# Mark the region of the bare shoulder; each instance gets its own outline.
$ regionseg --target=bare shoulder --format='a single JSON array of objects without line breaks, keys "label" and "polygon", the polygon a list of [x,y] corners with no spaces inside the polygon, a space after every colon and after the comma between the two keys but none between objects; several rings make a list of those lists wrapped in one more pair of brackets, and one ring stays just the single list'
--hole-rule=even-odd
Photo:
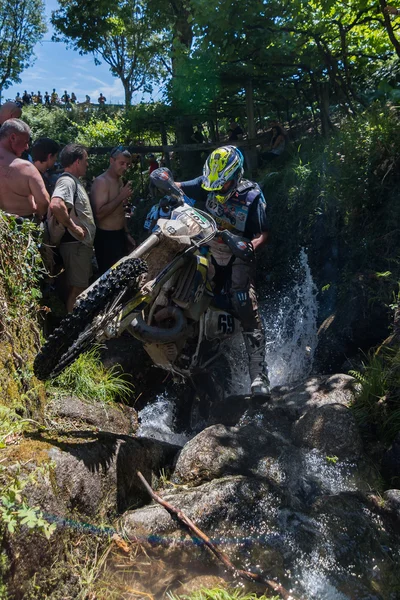
[{"label": "bare shoulder", "polygon": [[39,172],[35,166],[30,162],[26,160],[19,158],[14,158],[10,165],[14,169],[24,175],[36,178],[40,178]]},{"label": "bare shoulder", "polygon": [[109,179],[107,176],[107,172],[105,172],[100,175],[93,180],[92,189],[94,185],[95,186],[100,188],[104,188],[109,186]]}]

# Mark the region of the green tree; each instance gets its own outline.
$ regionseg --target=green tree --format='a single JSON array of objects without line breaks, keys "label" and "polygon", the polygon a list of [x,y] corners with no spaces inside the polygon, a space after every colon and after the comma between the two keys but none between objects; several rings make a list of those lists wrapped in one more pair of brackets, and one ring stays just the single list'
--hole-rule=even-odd
[{"label": "green tree", "polygon": [[140,90],[151,91],[152,84],[160,78],[161,68],[155,59],[160,47],[160,38],[153,31],[146,4],[140,0],[125,0],[111,4],[103,0],[60,0],[60,9],[52,13],[52,22],[57,32],[55,39],[64,41],[84,54],[93,54],[96,64],[100,64],[99,58],[103,59],[109,66],[112,74],[120,79],[125,91],[125,105],[130,106],[133,93]]},{"label": "green tree", "polygon": [[17,83],[21,81],[19,77],[22,71],[33,64],[34,60],[32,55],[35,44],[41,39],[47,28],[43,16],[45,7],[43,0],[0,0],[0,100],[3,89],[7,89],[12,83]]}]

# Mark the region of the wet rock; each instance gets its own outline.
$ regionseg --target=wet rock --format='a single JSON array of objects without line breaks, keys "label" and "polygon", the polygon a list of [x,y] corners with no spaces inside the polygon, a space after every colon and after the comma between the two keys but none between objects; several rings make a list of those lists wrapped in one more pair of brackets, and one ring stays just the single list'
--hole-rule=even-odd
[{"label": "wet rock", "polygon": [[387,480],[390,484],[395,486],[400,487],[400,433],[398,433],[391,446],[385,453],[382,460],[382,473]]},{"label": "wet rock", "polygon": [[349,410],[344,406],[340,404],[328,404],[309,409],[293,426],[293,439],[296,444],[303,447],[316,448],[330,455],[335,455],[341,458],[346,458],[350,460],[359,458],[362,451],[362,444],[358,429],[353,416]]},{"label": "wet rock", "polygon": [[354,392],[357,384],[355,379],[348,375],[340,374],[326,376],[312,377],[291,389],[283,388],[282,389],[276,388],[276,393],[278,397],[274,404],[283,407],[287,415],[296,420],[303,414],[311,408],[324,406],[328,404],[339,404],[347,406],[351,403],[354,398]]},{"label": "wet rock", "polygon": [[[268,483],[259,479],[238,476],[225,478],[206,483],[198,487],[185,490],[175,489],[169,493],[163,493],[163,499],[182,511],[223,550],[228,551],[231,558],[242,554],[242,559],[251,553],[261,568],[268,569],[273,576],[282,577],[283,573],[282,567],[283,561],[279,551],[272,548],[272,555],[267,550],[264,535],[276,517],[280,500],[271,491]],[[119,522],[119,526],[126,536],[134,541],[139,539],[141,543],[147,541],[155,546],[168,548],[168,554],[176,560],[173,550],[179,550],[179,560],[190,569],[195,561],[202,561],[209,556],[198,542],[191,540],[187,529],[158,504],[153,504],[144,508],[126,512]],[[259,527],[262,520],[264,527]]]},{"label": "wet rock", "polygon": [[[287,585],[296,581],[295,592],[299,597],[322,598],[395,598],[400,580],[398,569],[399,551],[395,535],[378,512],[374,513],[360,494],[348,493],[321,496],[301,511],[294,510],[285,504],[284,499],[264,481],[258,478],[240,477],[228,477],[185,490],[179,489],[163,494],[164,499],[181,510],[230,557],[237,566],[254,567]],[[204,564],[204,560],[209,557],[181,524],[159,505],[153,505],[125,513],[120,522],[121,530],[132,540],[147,541],[157,548],[178,549],[187,569],[197,562]],[[284,575],[291,572],[291,582],[286,581]]]},{"label": "wet rock", "polygon": [[138,425],[138,419],[136,411],[132,408],[121,404],[113,404],[108,405],[98,402],[92,402],[84,401],[74,396],[55,397],[47,409],[48,417],[53,420],[56,420],[58,428],[75,429],[87,429],[88,425],[96,429],[113,433],[129,435],[137,431]]},{"label": "wet rock", "polygon": [[253,424],[249,424],[239,427],[227,427],[223,425],[214,425],[205,429],[187,443],[179,454],[176,464],[173,478],[173,482],[197,485],[203,482],[233,474],[247,475],[256,473],[260,459],[267,456],[272,459],[280,455],[282,444],[288,444],[282,438],[278,438],[275,433]]},{"label": "wet rock", "polygon": [[385,508],[395,515],[400,522],[400,490],[396,489],[388,490],[384,492],[384,498],[386,502],[385,504]]},{"label": "wet rock", "polygon": [[43,473],[36,483],[26,488],[30,505],[37,505],[47,513],[62,519],[71,515],[93,519],[105,518],[109,519],[130,507],[138,507],[148,502],[148,495],[136,474],[139,469],[147,480],[156,486],[161,469],[171,467],[176,454],[179,448],[170,444],[145,438],[136,438],[103,432],[96,433],[79,431],[60,434],[57,439],[40,437],[43,442],[41,464],[47,464],[49,471]]}]

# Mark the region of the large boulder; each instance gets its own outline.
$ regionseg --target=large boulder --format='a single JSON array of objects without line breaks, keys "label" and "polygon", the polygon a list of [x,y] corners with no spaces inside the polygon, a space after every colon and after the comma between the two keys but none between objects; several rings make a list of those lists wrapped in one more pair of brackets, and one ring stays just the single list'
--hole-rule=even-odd
[{"label": "large boulder", "polygon": [[347,406],[354,400],[355,389],[357,385],[356,381],[353,377],[343,374],[333,374],[335,375],[313,377],[309,378],[295,387],[291,388],[283,387],[276,390],[280,397],[277,401],[284,409],[286,414],[293,419],[297,419],[303,414],[311,408],[323,406],[329,404],[339,404]]},{"label": "large boulder", "polygon": [[31,440],[26,440],[9,451],[7,459],[12,463],[30,454],[31,459],[26,468],[31,471],[40,466],[34,483],[28,485],[25,490],[29,504],[38,506],[48,514],[58,519],[68,518],[71,514],[92,520],[109,519],[130,507],[142,506],[148,498],[136,474],[139,469],[147,479],[156,485],[162,469],[171,467],[179,447],[152,439],[136,438],[104,432],[82,431],[69,431],[52,435],[38,434]]},{"label": "large boulder", "polygon": [[212,425],[201,432],[186,444],[179,454],[176,464],[173,478],[173,482],[195,485],[221,477],[238,474],[243,475],[256,474],[260,459],[267,456],[272,460],[281,455],[282,445],[286,443],[283,438],[279,438],[276,434],[254,424],[249,424],[238,427],[227,427],[223,425]]},{"label": "large boulder", "polygon": [[295,443],[299,446],[318,449],[328,455],[333,455],[345,459],[351,460],[359,458],[362,452],[362,444],[359,432],[353,416],[349,409],[341,404],[325,404],[327,405],[317,406],[310,409],[302,415],[294,425],[293,430],[293,438]]},{"label": "large boulder", "polygon": [[106,404],[98,402],[91,402],[80,399],[74,396],[55,396],[46,408],[47,417],[57,423],[57,427],[61,429],[84,429],[91,428],[118,434],[123,434],[128,435],[136,432],[138,425],[138,421],[137,412],[131,407],[121,404]]}]

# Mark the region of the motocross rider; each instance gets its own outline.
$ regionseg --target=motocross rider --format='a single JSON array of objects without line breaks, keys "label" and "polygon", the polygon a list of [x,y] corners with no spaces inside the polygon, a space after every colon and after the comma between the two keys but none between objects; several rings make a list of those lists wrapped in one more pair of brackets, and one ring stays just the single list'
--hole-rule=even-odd
[{"label": "motocross rider", "polygon": [[[203,175],[193,180],[178,183],[185,195],[197,201],[204,201],[208,212],[212,214],[221,230],[226,229],[248,241],[254,251],[265,245],[268,238],[266,212],[266,203],[259,185],[243,178],[243,155],[236,147],[229,145],[215,149],[207,159],[203,169]],[[265,336],[258,310],[257,298],[254,286],[255,261],[246,262],[234,256],[228,246],[220,238],[216,238],[209,243],[212,261],[216,271],[215,279],[222,276],[228,283],[234,310],[242,325],[245,344],[249,359],[249,370],[251,381],[251,395],[256,396],[269,396],[270,391],[267,367],[265,359]]]}]

